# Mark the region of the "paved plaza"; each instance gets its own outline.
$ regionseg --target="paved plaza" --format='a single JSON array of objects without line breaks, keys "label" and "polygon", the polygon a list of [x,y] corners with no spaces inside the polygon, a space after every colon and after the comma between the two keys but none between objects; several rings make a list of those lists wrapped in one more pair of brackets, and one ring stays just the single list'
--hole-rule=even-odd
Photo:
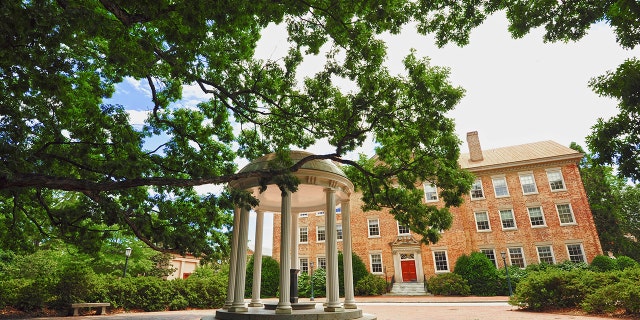
[{"label": "paved plaza", "polygon": [[[571,320],[610,319],[606,317],[528,312],[522,311],[515,307],[508,305],[506,297],[442,297],[422,296],[418,297],[412,296],[385,296],[381,297],[356,297],[356,301],[365,314],[374,314],[378,320],[510,320]],[[97,320],[199,320],[203,318],[211,319],[215,314],[216,310],[189,310],[187,311],[151,312],[141,313],[125,313],[102,315],[71,317],[59,317],[33,318],[44,320],[62,319],[71,320]],[[317,303],[322,303],[325,299],[316,299]],[[308,298],[300,300],[306,302]]]}]

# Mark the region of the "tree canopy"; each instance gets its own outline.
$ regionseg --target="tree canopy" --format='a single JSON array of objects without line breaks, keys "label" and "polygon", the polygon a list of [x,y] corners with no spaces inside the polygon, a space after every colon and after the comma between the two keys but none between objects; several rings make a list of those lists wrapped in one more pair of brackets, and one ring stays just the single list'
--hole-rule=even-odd
[{"label": "tree canopy", "polygon": [[[458,167],[459,143],[452,120],[444,115],[462,99],[463,90],[448,83],[448,69],[430,65],[429,60],[412,53],[404,59],[405,74],[391,74],[383,65],[386,55],[385,44],[376,37],[385,32],[398,33],[403,25],[416,20],[419,31],[435,33],[439,42],[467,43],[470,29],[481,23],[488,9],[473,2],[428,1],[359,2],[343,1],[202,1],[39,0],[33,1],[4,1],[0,7],[0,102],[0,242],[22,250],[32,249],[40,242],[59,237],[90,250],[114,231],[133,233],[157,251],[212,255],[225,250],[232,204],[256,204],[246,192],[226,189],[223,193],[202,195],[194,191],[194,186],[226,183],[248,175],[260,176],[265,183],[295,170],[311,159],[329,159],[354,168],[354,179],[366,190],[368,207],[391,207],[402,222],[410,222],[418,233],[448,228],[451,219],[447,211],[415,203],[417,180],[436,181],[448,206],[459,203],[471,181],[470,175]],[[144,127],[132,126],[127,111],[143,106],[106,104],[126,78],[145,81],[151,93],[151,107]],[[254,52],[262,30],[270,24],[286,24],[289,50],[281,60],[257,60]],[[264,171],[238,174],[237,158],[252,159],[272,151],[283,155],[283,166]],[[286,159],[287,149],[306,148],[318,141],[325,141],[334,150],[293,164]],[[343,156],[363,143],[368,136],[376,142],[377,163],[348,161]],[[318,72],[298,82],[299,67],[308,55],[324,55],[325,62]],[[209,98],[193,107],[179,105],[184,85],[198,87]],[[163,143],[152,150],[146,143],[155,138]],[[346,80],[354,85],[348,92],[338,84]],[[425,239],[437,240],[433,233]]]}]

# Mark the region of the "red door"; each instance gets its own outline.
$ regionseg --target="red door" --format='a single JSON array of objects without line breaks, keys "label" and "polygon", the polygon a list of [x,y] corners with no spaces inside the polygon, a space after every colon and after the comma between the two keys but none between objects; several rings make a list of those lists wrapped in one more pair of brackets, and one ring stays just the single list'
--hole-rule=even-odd
[{"label": "red door", "polygon": [[415,260],[403,260],[402,262],[401,260],[402,277],[402,281],[405,282],[416,281],[417,279],[415,263]]}]

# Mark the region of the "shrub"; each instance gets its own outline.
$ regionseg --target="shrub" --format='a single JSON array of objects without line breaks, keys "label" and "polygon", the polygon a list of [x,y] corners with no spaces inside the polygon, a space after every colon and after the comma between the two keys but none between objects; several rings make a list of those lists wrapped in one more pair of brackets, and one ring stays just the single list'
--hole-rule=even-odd
[{"label": "shrub", "polygon": [[638,262],[631,258],[627,256],[620,256],[616,259],[617,261],[617,265],[619,270],[624,270],[630,268],[634,268],[639,266]]},{"label": "shrub", "polygon": [[550,310],[571,307],[577,307],[589,292],[589,288],[584,283],[589,283],[593,284],[598,282],[597,278],[593,272],[582,270],[575,270],[567,271],[551,268],[545,271],[531,273],[519,283],[514,295],[509,302],[531,310]]},{"label": "shrub", "polygon": [[509,282],[514,293],[517,288],[518,284],[522,279],[526,278],[530,271],[529,267],[534,266],[531,265],[525,269],[522,269],[517,266],[508,266],[508,271],[509,275],[508,280],[505,268],[502,268],[497,272],[499,280],[499,284],[497,290],[497,294],[505,296],[509,294]]},{"label": "shrub", "polygon": [[[354,286],[363,278],[370,274],[369,273],[366,266],[360,257],[353,253],[352,254],[352,259],[353,281]],[[344,276],[343,253],[339,251],[338,256],[338,264],[339,286],[339,291],[340,295],[344,296]]]},{"label": "shrub", "polygon": [[[279,290],[279,263],[271,257],[267,256],[262,256],[261,277],[261,297],[276,297]],[[251,297],[252,293],[254,263],[253,262],[254,258],[252,256],[247,263],[245,286],[245,297]]]},{"label": "shrub", "polygon": [[454,269],[454,273],[459,275],[467,281],[471,289],[471,294],[483,296],[492,296],[497,294],[499,279],[498,271],[493,263],[483,253],[477,252],[472,252],[469,256],[463,255],[457,259]]},{"label": "shrub", "polygon": [[432,277],[428,279],[428,290],[435,295],[456,296],[466,296],[470,294],[470,287],[465,279],[461,276],[457,274],[453,273],[444,273]]},{"label": "shrub", "polygon": [[584,301],[581,305],[584,310],[590,313],[611,313],[621,309],[630,314],[640,314],[640,282],[629,279],[622,279],[620,282],[602,287],[585,297]]},{"label": "shrub", "polygon": [[210,309],[219,308],[224,305],[226,298],[228,282],[228,276],[222,273],[221,273],[208,277],[190,277],[183,281],[184,285],[184,291],[183,295],[188,302],[188,305],[193,308]]},{"label": "shrub", "polygon": [[68,308],[71,303],[80,302],[94,302],[89,300],[91,289],[94,286],[95,278],[93,271],[86,263],[78,261],[74,261],[65,265],[60,272],[59,282],[55,286],[55,292],[59,293],[54,303],[54,308],[59,309]]},{"label": "shrub", "polygon": [[358,281],[355,287],[355,294],[361,296],[370,296],[381,295],[386,293],[386,282],[384,278],[371,274],[369,274],[364,277]]},{"label": "shrub", "polygon": [[591,270],[599,272],[605,272],[615,270],[619,269],[618,268],[617,262],[616,260],[604,255],[599,255],[595,257],[594,257],[590,265]]}]

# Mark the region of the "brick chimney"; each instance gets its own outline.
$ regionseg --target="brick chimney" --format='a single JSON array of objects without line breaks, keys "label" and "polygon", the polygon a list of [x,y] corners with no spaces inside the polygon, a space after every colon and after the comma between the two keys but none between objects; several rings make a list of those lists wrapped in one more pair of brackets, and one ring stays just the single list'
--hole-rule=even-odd
[{"label": "brick chimney", "polygon": [[469,160],[473,162],[478,161],[482,161],[483,159],[482,149],[480,143],[477,130],[472,132],[468,132],[467,135],[467,140],[470,158]]}]

